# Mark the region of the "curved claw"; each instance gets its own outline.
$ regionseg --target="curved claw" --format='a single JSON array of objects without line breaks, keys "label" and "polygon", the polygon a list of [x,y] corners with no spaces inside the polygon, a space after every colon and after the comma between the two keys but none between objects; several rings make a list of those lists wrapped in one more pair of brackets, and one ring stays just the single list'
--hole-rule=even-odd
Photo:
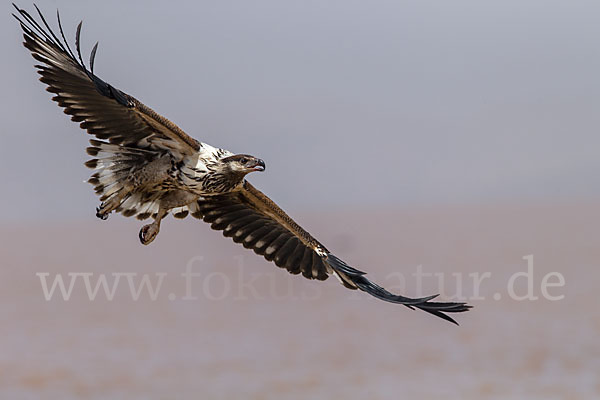
[{"label": "curved claw", "polygon": [[154,224],[149,224],[144,226],[140,229],[139,236],[140,241],[143,245],[147,245],[151,243],[156,237],[159,231],[158,227]]}]

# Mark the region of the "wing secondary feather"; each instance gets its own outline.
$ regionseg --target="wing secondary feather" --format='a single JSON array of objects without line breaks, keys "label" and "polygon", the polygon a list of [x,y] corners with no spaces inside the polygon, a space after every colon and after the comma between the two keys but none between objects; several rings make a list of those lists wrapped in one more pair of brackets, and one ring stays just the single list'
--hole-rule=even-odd
[{"label": "wing secondary feather", "polygon": [[210,224],[213,229],[222,231],[224,236],[232,238],[235,242],[239,243],[293,274],[301,274],[310,279],[326,280],[328,276],[327,266],[319,253],[323,254],[327,250],[299,226],[267,197],[246,181],[242,190],[227,195],[206,197],[198,201],[197,211],[192,214]]}]

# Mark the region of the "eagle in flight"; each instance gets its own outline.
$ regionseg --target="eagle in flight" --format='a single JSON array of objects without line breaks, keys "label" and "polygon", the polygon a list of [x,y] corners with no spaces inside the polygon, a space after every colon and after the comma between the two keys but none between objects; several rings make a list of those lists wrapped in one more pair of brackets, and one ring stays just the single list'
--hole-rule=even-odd
[{"label": "eagle in flight", "polygon": [[325,280],[332,274],[347,288],[358,289],[387,302],[401,304],[411,309],[417,308],[456,324],[448,314],[468,311],[471,306],[458,302],[431,302],[437,295],[420,298],[410,298],[393,294],[366,278],[365,273],[346,264],[301,227],[270,199],[245,179],[248,173],[265,170],[264,160],[251,155],[234,153],[202,143],[189,136],[177,126],[131,96],[115,88],[94,74],[94,61],[98,43],[92,48],[88,69],[85,65],[80,52],[81,22],[77,27],[74,53],[65,38],[58,10],[57,16],[60,39],[50,27],[37,7],[39,21],[13,4],[18,12],[15,16],[24,32],[24,45],[39,63],[36,67],[48,91],[55,94],[53,98],[73,120],[94,137],[86,151],[92,158],[84,164],[95,171],[87,182],[93,185],[101,201],[96,216],[104,220],[113,212],[143,220],[151,218],[152,222],[142,227],[139,233],[140,242],[146,246],[155,239],[160,229],[161,220],[170,213],[176,218],[184,218],[189,214],[210,224],[212,229],[219,230],[226,236],[293,274],[300,274],[309,279]]}]

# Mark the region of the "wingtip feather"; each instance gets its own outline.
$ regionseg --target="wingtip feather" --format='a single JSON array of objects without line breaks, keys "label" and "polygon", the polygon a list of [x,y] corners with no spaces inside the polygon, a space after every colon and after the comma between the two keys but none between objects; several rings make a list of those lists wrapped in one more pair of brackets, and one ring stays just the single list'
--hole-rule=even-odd
[{"label": "wingtip feather", "polygon": [[394,294],[367,279],[364,273],[357,273],[354,271],[361,272],[353,268],[337,257],[332,254],[328,254],[326,260],[327,264],[335,271],[338,276],[342,275],[342,279],[351,282],[357,288],[381,300],[397,304],[403,305],[411,309],[417,308],[445,320],[454,324],[459,325],[454,319],[445,313],[457,313],[467,311],[473,307],[465,303],[445,302],[432,302],[438,295],[433,295],[420,298],[410,298]]}]

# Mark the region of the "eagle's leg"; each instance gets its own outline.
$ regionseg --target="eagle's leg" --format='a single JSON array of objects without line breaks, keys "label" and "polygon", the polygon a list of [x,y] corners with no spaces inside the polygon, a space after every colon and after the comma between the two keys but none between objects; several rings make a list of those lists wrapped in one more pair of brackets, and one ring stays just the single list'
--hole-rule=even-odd
[{"label": "eagle's leg", "polygon": [[198,195],[182,190],[171,190],[166,192],[160,200],[159,210],[154,218],[154,222],[142,227],[139,233],[139,237],[142,244],[147,245],[153,241],[157,235],[160,229],[160,224],[163,218],[174,208],[188,205],[194,201],[197,201]]},{"label": "eagle's leg", "polygon": [[141,229],[139,233],[139,239],[142,244],[147,245],[151,243],[155,239],[159,232],[160,228],[160,224],[163,218],[168,214],[169,210],[161,207],[157,214],[154,218],[154,222],[150,224],[144,225]]}]

